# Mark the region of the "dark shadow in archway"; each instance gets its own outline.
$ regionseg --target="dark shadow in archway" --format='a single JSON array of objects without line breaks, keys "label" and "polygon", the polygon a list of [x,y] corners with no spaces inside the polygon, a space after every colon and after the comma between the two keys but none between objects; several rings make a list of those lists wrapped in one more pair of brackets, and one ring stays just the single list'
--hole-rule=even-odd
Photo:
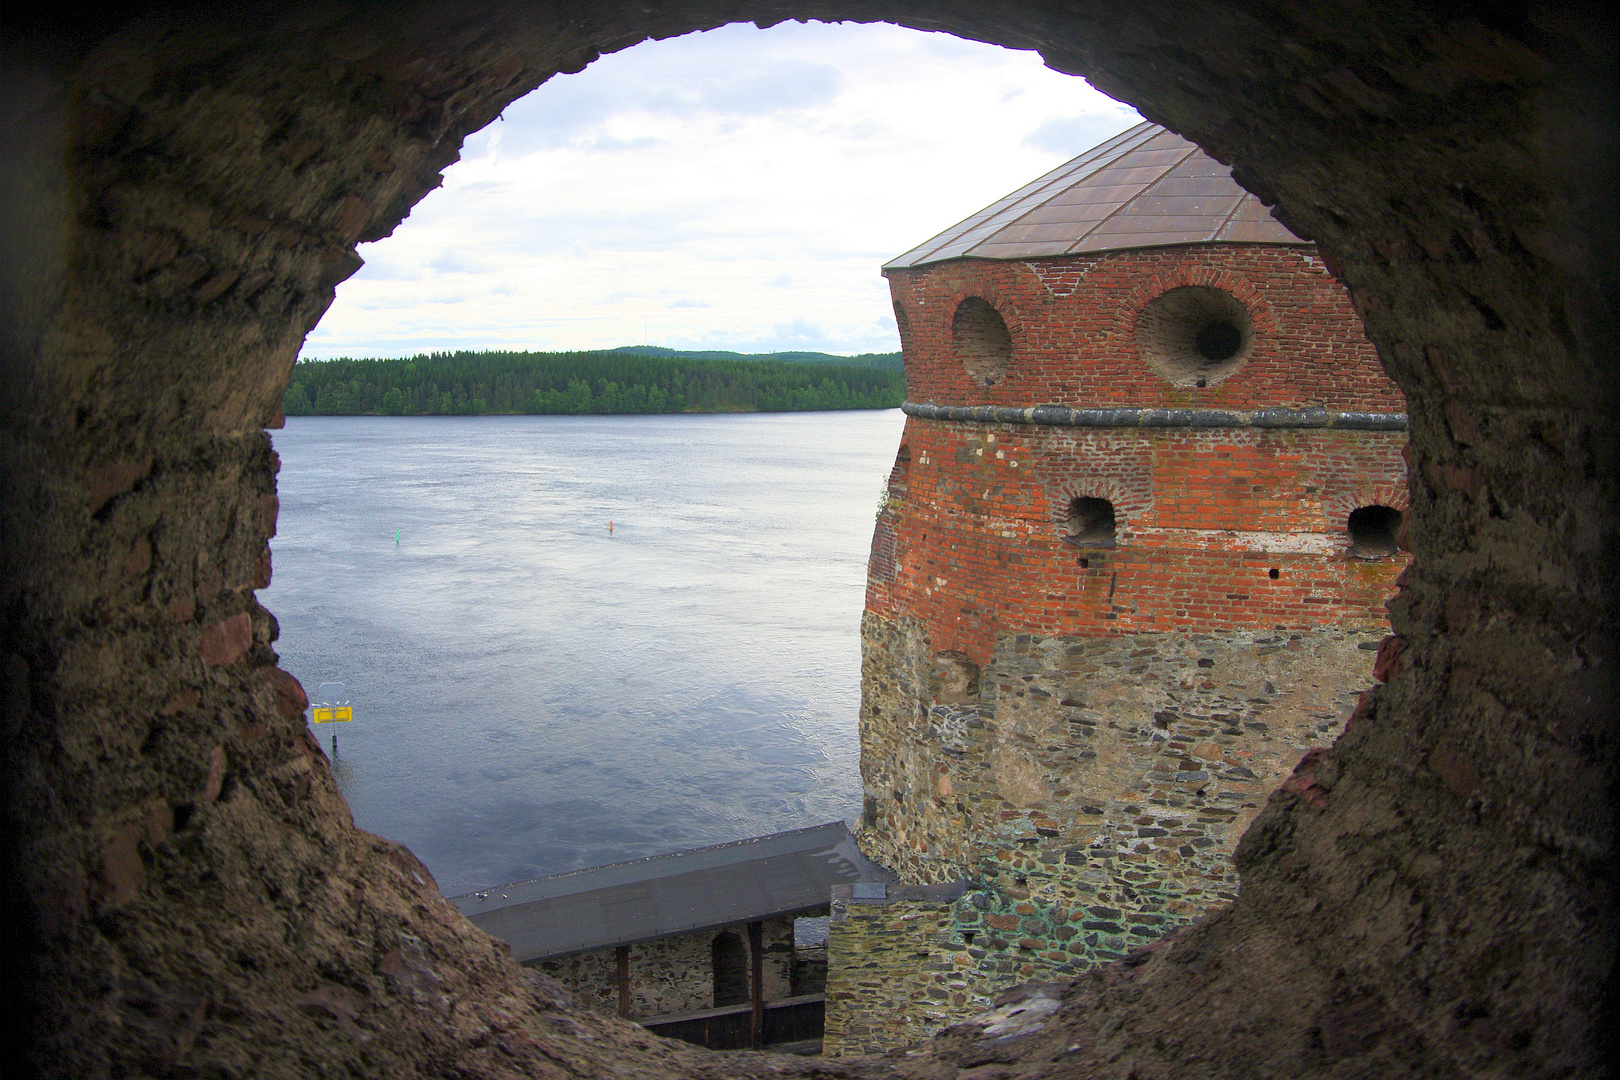
[{"label": "dark shadow in archway", "polygon": [[[491,943],[469,933],[410,853],[353,829],[319,749],[304,738],[301,691],[273,665],[274,620],[254,600],[274,519],[274,465],[265,437],[297,346],[356,263],[354,243],[384,235],[432,185],[465,136],[548,76],[629,44],[734,19],[876,17],[1029,48],[1196,141],[1324,251],[1412,408],[1410,527],[1415,556],[1370,693],[1337,746],[1307,756],[1240,845],[1244,895],[1231,908],[1072,990],[1031,1041],[989,1052],[1096,1074],[1592,1075],[1615,940],[1612,869],[1615,480],[1611,363],[1599,329],[1616,323],[1613,24],[1597,8],[1368,8],[1210,3],[1176,9],[1097,3],[581,7],[425,2],[412,7],[290,5],[177,17],[166,7],[86,25],[67,10],[39,16],[8,39],[5,230],[3,619],[8,821],[23,959],[33,1062],[56,1075],[210,1072],[520,1075],[546,1067],[587,1075],[749,1075],[754,1064],[650,1053],[633,1028],[550,1004]],[[930,1050],[951,1067],[989,1060],[969,1030]]]}]

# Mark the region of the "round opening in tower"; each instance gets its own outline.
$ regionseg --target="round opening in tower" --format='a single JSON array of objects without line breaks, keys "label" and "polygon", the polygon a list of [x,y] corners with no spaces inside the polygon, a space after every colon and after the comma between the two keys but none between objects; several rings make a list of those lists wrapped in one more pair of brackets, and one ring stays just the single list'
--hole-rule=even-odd
[{"label": "round opening in tower", "polygon": [[1385,505],[1373,504],[1355,509],[1348,516],[1347,527],[1350,543],[1347,553],[1352,557],[1370,560],[1393,556],[1400,548],[1398,533],[1402,518],[1401,511]]},{"label": "round opening in tower", "polygon": [[1091,548],[1113,548],[1116,543],[1116,519],[1113,505],[1109,500],[1092,497],[1079,497],[1072,500],[1067,510],[1065,542],[1078,547]]},{"label": "round opening in tower", "polygon": [[1008,328],[1000,313],[990,303],[979,297],[968,297],[957,307],[952,324],[953,346],[966,371],[977,385],[988,387],[997,384],[1005,375],[1011,359],[1012,344]]},{"label": "round opening in tower", "polygon": [[1252,352],[1253,335],[1252,320],[1246,307],[1229,292],[1205,286],[1186,286],[1169,290],[1146,305],[1137,317],[1134,334],[1139,352],[1156,373],[1177,386],[1200,388],[1220,382],[1239,368]]}]

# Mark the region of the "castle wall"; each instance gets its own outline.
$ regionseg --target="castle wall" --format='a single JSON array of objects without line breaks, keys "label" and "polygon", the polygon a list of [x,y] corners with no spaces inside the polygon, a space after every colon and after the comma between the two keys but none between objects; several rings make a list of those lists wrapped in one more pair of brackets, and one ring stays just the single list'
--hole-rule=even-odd
[{"label": "castle wall", "polygon": [[[1309,749],[1334,742],[1371,676],[1404,552],[1373,559],[1352,549],[1348,516],[1362,506],[1407,509],[1400,420],[1357,426],[1257,426],[1254,411],[1283,409],[1398,415],[1405,405],[1379,365],[1344,294],[1308,247],[1204,245],[1030,261],[963,260],[890,273],[912,401],[938,405],[1187,410],[1151,425],[1094,415],[1079,425],[910,415],[875,533],[863,622],[862,773],[866,797],[860,844],[909,883],[966,882],[964,896],[847,905],[831,936],[827,1053],[874,1051],[915,1041],[979,1009],[1017,982],[1070,977],[1094,963],[1115,960],[1238,895],[1234,850],[1244,831]],[[1178,386],[1151,368],[1137,346],[1137,314],[1164,292],[1187,284],[1216,287],[1239,299],[1253,329],[1245,359],[1207,387]],[[972,296],[988,301],[1004,319],[1012,346],[1004,367],[962,360],[952,314]],[[1080,498],[1108,500],[1114,511],[1113,543],[1075,542],[1069,509]]]},{"label": "castle wall", "polygon": [[[866,609],[888,620],[909,614],[923,620],[935,651],[958,650],[982,666],[999,630],[1087,635],[1384,625],[1386,600],[1405,556],[1372,562],[1348,557],[1346,521],[1353,508],[1376,504],[1405,509],[1403,433],[1378,431],[1158,428],[1082,429],[911,419],[907,421],[884,512],[878,520],[869,570]],[[1117,548],[1079,549],[1063,541],[1068,503],[1078,495],[1110,499],[1117,513]]]},{"label": "castle wall", "polygon": [[[729,926],[665,937],[629,945],[630,1019],[643,1019],[714,1008],[714,984],[711,945],[718,933],[736,933],[747,955],[749,940],[746,922]],[[616,949],[609,947],[536,962],[532,965],[569,988],[581,1006],[606,1014],[617,1014],[619,1006],[619,982]],[[767,1002],[792,996],[793,920],[789,917],[762,920],[762,991]]]},{"label": "castle wall", "polygon": [[969,974],[977,960],[956,929],[956,902],[921,889],[891,886],[889,898],[879,901],[857,901],[835,894],[829,930],[830,951],[841,961],[828,972],[822,1052],[826,1058],[877,1052],[922,1041],[954,1018],[982,1011],[989,1005],[988,986]]},{"label": "castle wall", "polygon": [[[1156,896],[1154,912],[1185,918],[1236,894],[1237,876],[1229,858],[1237,839],[1307,749],[1335,739],[1361,690],[1368,688],[1381,627],[1373,626],[1090,637],[1002,633],[973,697],[955,696],[942,684],[924,623],[910,616],[890,621],[868,612],[863,621],[862,773],[868,799],[860,836],[863,850],[910,881],[1012,880],[1031,874],[1102,870],[1118,889]],[[1105,959],[1123,950],[1126,942],[1098,940]],[[1076,885],[1052,904],[1092,894]]]},{"label": "castle wall", "polygon": [[1237,840],[1309,749],[1333,743],[1370,676],[1383,630],[1376,626],[1076,637],[1002,633],[972,695],[942,671],[920,619],[889,620],[868,613],[863,620],[862,768],[868,794],[862,849],[912,882],[966,881],[966,894],[952,901],[910,896],[892,887],[888,903],[833,905],[825,1054],[862,1053],[909,1045],[990,1006],[998,994],[1020,983],[1073,977],[1094,963],[1114,961],[1237,895],[1240,880],[1233,856]]},{"label": "castle wall", "polygon": [[[967,259],[887,271],[905,356],[908,396],[913,401],[957,404],[1247,408],[1271,406],[1315,406],[1338,411],[1405,412],[1403,395],[1387,377],[1342,286],[1328,273],[1313,247],[1214,243],[1015,261]],[[1159,294],[1185,284],[1209,286],[1231,293],[1248,309],[1253,320],[1253,353],[1232,375],[1204,389],[1171,386],[1144,361],[1134,330],[1139,312]],[[1006,321],[1014,358],[1004,377],[989,387],[975,381],[964,368],[952,338],[952,316],[958,304],[969,295],[987,299]]]}]

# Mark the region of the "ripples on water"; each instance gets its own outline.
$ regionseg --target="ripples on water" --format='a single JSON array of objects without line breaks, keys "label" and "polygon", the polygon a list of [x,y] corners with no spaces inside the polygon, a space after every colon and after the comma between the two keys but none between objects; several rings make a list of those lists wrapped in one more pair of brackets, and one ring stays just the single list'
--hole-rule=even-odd
[{"label": "ripples on water", "polygon": [[858,815],[859,619],[876,504],[898,443],[903,417],[897,411],[652,417],[292,417],[274,439],[283,461],[274,584],[260,598],[280,619],[282,664],[310,688],[341,680],[355,706],[355,722],[316,728],[325,746],[339,726],[335,775],[361,827],[408,844],[430,867],[447,893]]}]

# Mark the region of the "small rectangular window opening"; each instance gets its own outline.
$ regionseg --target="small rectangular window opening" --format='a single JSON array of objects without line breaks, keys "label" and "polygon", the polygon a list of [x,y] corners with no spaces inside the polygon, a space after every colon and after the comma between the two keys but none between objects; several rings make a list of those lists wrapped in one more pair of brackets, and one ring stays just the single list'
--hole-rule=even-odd
[{"label": "small rectangular window opening", "polygon": [[1269,579],[1276,580],[1280,578],[1280,572],[1278,568],[1270,568],[1268,572]]}]

